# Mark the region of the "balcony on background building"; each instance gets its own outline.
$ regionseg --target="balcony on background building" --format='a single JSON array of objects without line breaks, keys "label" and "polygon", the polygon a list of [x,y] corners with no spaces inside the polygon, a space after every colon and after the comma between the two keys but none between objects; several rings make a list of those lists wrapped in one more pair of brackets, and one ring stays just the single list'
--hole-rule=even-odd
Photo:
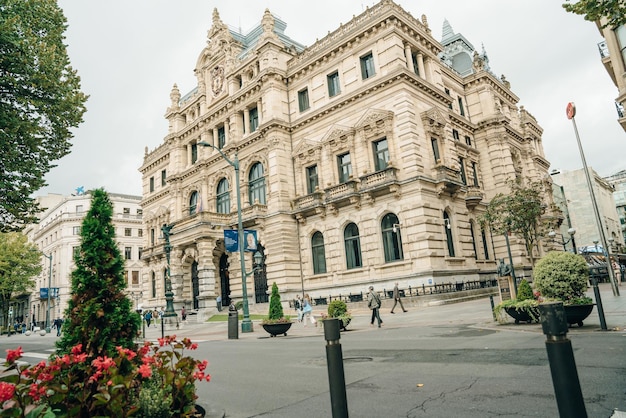
[{"label": "balcony on background building", "polygon": [[447,194],[452,195],[456,194],[463,185],[461,178],[460,171],[440,163],[435,166],[435,179],[437,186],[437,190],[438,194]]},{"label": "balcony on background building", "polygon": [[478,186],[468,186],[465,198],[466,207],[470,210],[474,208],[482,201],[484,197],[484,193],[483,193]]}]

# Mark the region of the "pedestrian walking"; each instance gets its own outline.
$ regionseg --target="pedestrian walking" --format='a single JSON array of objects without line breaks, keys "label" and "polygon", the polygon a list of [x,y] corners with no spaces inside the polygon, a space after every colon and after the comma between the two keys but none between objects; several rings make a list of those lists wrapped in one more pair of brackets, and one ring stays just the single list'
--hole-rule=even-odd
[{"label": "pedestrian walking", "polygon": [[181,312],[181,316],[183,321],[185,321],[187,316],[187,314],[184,306],[183,305]]},{"label": "pedestrian walking", "polygon": [[307,326],[307,318],[311,323],[312,325],[316,325],[316,321],[313,315],[312,310],[312,306],[310,300],[309,294],[305,294],[304,297],[302,304],[302,310],[303,314],[302,321],[303,322],[305,327]]},{"label": "pedestrian walking", "polygon": [[371,322],[371,326],[375,325],[374,324],[374,320],[377,319],[379,328],[382,326],[383,322],[381,319],[379,311],[381,306],[381,302],[380,297],[377,292],[374,291],[374,286],[369,286],[369,292],[367,296],[368,306],[372,311]]},{"label": "pedestrian walking", "polygon": [[405,309],[401,300],[400,294],[398,286],[398,284],[396,281],[393,291],[394,304],[391,310],[391,314],[394,314],[394,310],[396,306],[397,303],[399,303],[401,308],[402,308],[403,312],[407,312],[407,310]]},{"label": "pedestrian walking", "polygon": [[145,315],[144,318],[146,322],[148,328],[149,328],[151,323],[152,317],[152,312],[149,310],[148,310]]},{"label": "pedestrian walking", "polygon": [[296,310],[297,316],[297,321],[300,322],[302,321],[303,312],[302,311],[302,301],[299,294],[298,294],[296,298],[293,302],[294,309]]}]

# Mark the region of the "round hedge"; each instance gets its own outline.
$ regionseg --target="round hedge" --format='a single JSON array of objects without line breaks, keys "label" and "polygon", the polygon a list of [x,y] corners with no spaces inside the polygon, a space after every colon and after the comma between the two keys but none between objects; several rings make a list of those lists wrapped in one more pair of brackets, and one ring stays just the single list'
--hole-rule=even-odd
[{"label": "round hedge", "polygon": [[585,260],[582,256],[573,254],[568,252],[560,252],[554,251],[549,253],[539,261],[535,266],[533,275],[535,287],[541,294],[545,298],[561,300],[566,304],[574,299],[584,297],[589,277],[589,268]]}]

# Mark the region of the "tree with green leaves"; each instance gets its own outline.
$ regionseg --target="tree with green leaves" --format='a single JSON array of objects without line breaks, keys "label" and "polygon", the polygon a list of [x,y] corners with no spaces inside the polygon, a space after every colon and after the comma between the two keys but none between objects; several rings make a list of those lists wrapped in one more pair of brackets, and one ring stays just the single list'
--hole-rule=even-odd
[{"label": "tree with green leaves", "polygon": [[44,177],[54,166],[53,162],[70,153],[72,129],[82,123],[87,97],[80,90],[80,78],[72,67],[64,43],[66,26],[66,19],[56,0],[3,0],[0,4],[0,156],[0,227],[0,231],[20,230],[24,225],[34,222],[40,209],[32,194],[45,185]]},{"label": "tree with green leaves", "polygon": [[34,278],[42,271],[41,258],[41,254],[34,244],[28,242],[27,237],[21,233],[13,232],[4,233],[0,231],[0,307],[4,315],[4,323],[9,325],[8,312],[9,303],[13,297],[31,291],[35,284]]},{"label": "tree with green leaves", "polygon": [[566,11],[584,16],[584,19],[593,22],[600,21],[603,17],[608,20],[602,27],[607,27],[616,28],[622,25],[626,24],[626,0],[579,0],[573,3],[564,3],[562,6]]},{"label": "tree with green leaves", "polygon": [[272,290],[270,298],[269,310],[269,314],[268,319],[271,320],[277,320],[282,319],[284,315],[279,292],[277,284],[274,282],[272,286]]},{"label": "tree with green leaves", "polygon": [[543,218],[547,205],[543,202],[544,190],[543,184],[539,181],[530,183],[525,187],[519,182],[511,180],[508,184],[510,190],[509,194],[499,193],[489,203],[486,211],[482,217],[481,222],[488,224],[493,232],[501,234],[512,233],[524,240],[527,253],[534,267],[533,248],[546,231]]},{"label": "tree with green leaves", "polygon": [[65,312],[65,321],[63,325],[63,336],[57,343],[57,355],[69,353],[74,346],[80,344],[90,360],[103,355],[115,355],[117,346],[128,348],[134,347],[134,340],[139,332],[141,321],[140,315],[132,310],[132,303],[123,291],[126,287],[124,272],[124,262],[115,239],[115,229],[112,223],[113,206],[105,190],[99,189],[92,192],[91,207],[82,224],[80,252],[75,256],[76,269],[71,273],[71,289],[72,297]]}]

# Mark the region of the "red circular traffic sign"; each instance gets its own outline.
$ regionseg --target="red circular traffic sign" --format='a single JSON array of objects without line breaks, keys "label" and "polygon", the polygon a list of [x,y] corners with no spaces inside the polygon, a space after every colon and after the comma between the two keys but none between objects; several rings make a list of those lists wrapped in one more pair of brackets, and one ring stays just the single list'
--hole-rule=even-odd
[{"label": "red circular traffic sign", "polygon": [[566,112],[568,119],[572,119],[575,116],[576,112],[576,108],[574,103],[573,102],[569,102],[566,108]]}]

